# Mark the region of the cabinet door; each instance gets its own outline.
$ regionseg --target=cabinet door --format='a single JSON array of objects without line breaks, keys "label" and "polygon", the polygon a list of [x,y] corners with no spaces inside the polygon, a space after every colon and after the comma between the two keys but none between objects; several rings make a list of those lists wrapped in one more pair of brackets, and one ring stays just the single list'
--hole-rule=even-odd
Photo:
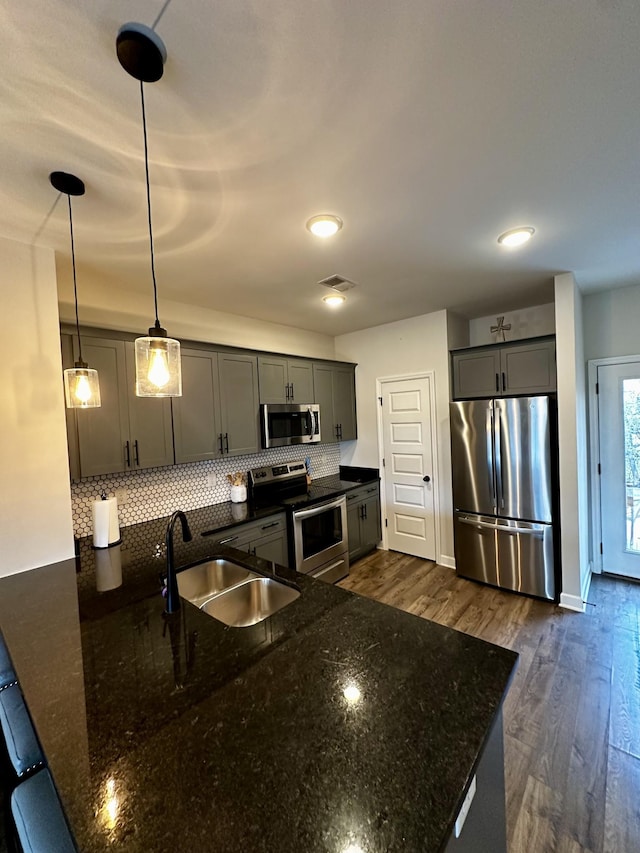
[{"label": "cabinet door", "polygon": [[138,397],[135,392],[135,348],[133,342],[125,342],[129,420],[130,454],[131,468],[165,467],[174,464],[174,455],[171,404],[170,398],[148,398]]},{"label": "cabinet door", "polygon": [[300,404],[314,403],[314,397],[313,367],[311,362],[288,360],[288,378],[290,389],[290,400]]},{"label": "cabinet door", "polygon": [[[83,358],[90,366],[98,371],[101,399],[101,407],[76,411],[80,476],[85,477],[130,470],[126,460],[133,461],[129,430],[126,361],[124,341],[85,337],[82,341]],[[74,360],[77,359],[77,340],[74,339]]]},{"label": "cabinet door", "polygon": [[503,394],[542,394],[556,392],[556,382],[555,340],[547,340],[536,343],[530,343],[520,346],[512,346],[501,349],[501,364],[503,387]]},{"label": "cabinet door", "polygon": [[[347,504],[347,520],[348,540],[349,560],[350,564],[360,557],[363,552],[360,517],[362,509],[362,502],[355,499],[352,502]],[[349,495],[347,495],[347,501],[349,501]]]},{"label": "cabinet door", "polygon": [[218,353],[218,369],[220,392],[221,431],[223,436],[225,454],[234,455],[245,455],[258,452],[260,448],[258,378],[257,357],[240,353]]},{"label": "cabinet door", "polygon": [[453,399],[467,399],[493,397],[500,393],[500,377],[501,365],[499,348],[487,351],[459,352],[452,354],[453,386]]},{"label": "cabinet door", "polygon": [[175,449],[175,462],[182,463],[216,459],[220,457],[220,429],[218,425],[219,416],[218,367],[217,354],[213,352],[194,350],[182,350],[182,397],[177,397],[172,400]]},{"label": "cabinet door", "polygon": [[251,541],[249,550],[257,557],[288,567],[286,532],[281,531]]},{"label": "cabinet door", "polygon": [[288,402],[287,389],[288,380],[287,359],[260,355],[258,359],[259,389],[259,403],[273,403],[282,404]]},{"label": "cabinet door", "polygon": [[367,552],[374,549],[382,538],[381,533],[380,503],[377,486],[375,490],[376,493],[367,498],[362,504],[363,510],[361,516],[361,526],[363,550]]},{"label": "cabinet door", "polygon": [[337,441],[337,424],[334,413],[333,398],[333,368],[328,365],[313,363],[313,372],[315,402],[320,406],[320,417],[321,439],[322,443],[333,443]]},{"label": "cabinet door", "polygon": [[338,439],[343,440],[355,440],[357,436],[355,386],[355,373],[353,368],[335,368],[333,378],[333,395],[334,417],[338,425]]}]

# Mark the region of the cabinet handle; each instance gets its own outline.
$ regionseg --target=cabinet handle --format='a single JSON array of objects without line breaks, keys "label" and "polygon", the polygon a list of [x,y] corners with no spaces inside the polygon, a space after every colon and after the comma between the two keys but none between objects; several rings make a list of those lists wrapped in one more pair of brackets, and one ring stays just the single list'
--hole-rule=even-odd
[{"label": "cabinet handle", "polygon": [[238,537],[237,535],[235,536],[229,537],[220,541],[216,544],[220,544],[220,545],[235,541]]},{"label": "cabinet handle", "polygon": [[128,440],[125,443],[125,457],[126,467],[131,467],[130,450],[130,444]]},{"label": "cabinet handle", "polygon": [[220,452],[221,456],[224,452],[223,439],[223,435],[224,434],[220,433],[218,438],[219,444]]},{"label": "cabinet handle", "polygon": [[506,376],[505,372],[502,372],[502,388],[503,392],[506,392],[507,388],[506,381]]},{"label": "cabinet handle", "polygon": [[134,461],[136,466],[139,466],[140,462],[139,461],[139,456],[138,439],[134,440]]},{"label": "cabinet handle", "polygon": [[286,399],[288,402],[291,398],[290,383],[286,383],[285,388],[285,393]]},{"label": "cabinet handle", "polygon": [[496,393],[500,393],[499,375],[497,372],[495,375],[495,382],[496,388],[495,386]]},{"label": "cabinet handle", "polygon": [[373,487],[375,488],[368,489],[366,493],[369,494],[373,493],[377,491],[377,488]]},{"label": "cabinet handle", "polygon": [[294,384],[292,383],[290,383],[291,392],[291,396],[290,397],[291,401],[294,401],[295,398],[294,393]]},{"label": "cabinet handle", "polygon": [[358,496],[356,495],[350,495],[352,496],[347,495],[347,501],[349,501],[353,500]]},{"label": "cabinet handle", "polygon": [[224,437],[225,439],[225,451],[228,455],[229,451],[229,442],[228,433],[225,433]]},{"label": "cabinet handle", "polygon": [[266,530],[274,527],[279,525],[279,522],[275,522],[265,525],[263,525],[261,529],[264,530]]}]

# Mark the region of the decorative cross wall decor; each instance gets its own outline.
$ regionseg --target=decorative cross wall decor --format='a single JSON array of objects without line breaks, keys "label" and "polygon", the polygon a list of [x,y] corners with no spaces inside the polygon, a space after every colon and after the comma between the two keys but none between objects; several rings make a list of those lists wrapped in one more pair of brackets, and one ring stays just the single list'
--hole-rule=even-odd
[{"label": "decorative cross wall decor", "polygon": [[[506,341],[505,332],[511,330],[511,324],[504,324],[504,316],[498,316],[497,319],[497,325],[490,327],[490,330],[494,337],[495,342]],[[501,334],[501,338],[499,337]]]}]

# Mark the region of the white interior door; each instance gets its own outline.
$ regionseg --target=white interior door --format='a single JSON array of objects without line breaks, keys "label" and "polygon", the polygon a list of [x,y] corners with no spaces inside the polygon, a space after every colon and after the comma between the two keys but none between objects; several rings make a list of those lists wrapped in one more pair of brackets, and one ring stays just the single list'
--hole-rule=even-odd
[{"label": "white interior door", "polygon": [[384,491],[387,543],[390,549],[432,560],[436,559],[434,504],[434,479],[433,474],[430,378],[424,378],[381,381],[382,403],[382,425],[384,465]]},{"label": "white interior door", "polygon": [[640,579],[640,361],[621,364],[598,365],[598,391],[599,446],[601,471],[600,479],[603,571]]}]

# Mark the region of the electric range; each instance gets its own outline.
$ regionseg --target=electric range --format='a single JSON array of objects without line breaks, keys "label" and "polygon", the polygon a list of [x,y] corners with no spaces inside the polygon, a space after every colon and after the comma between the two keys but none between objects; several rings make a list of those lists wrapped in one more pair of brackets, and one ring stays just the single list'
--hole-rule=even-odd
[{"label": "electric range", "polygon": [[319,486],[307,482],[307,473],[304,461],[295,461],[251,469],[248,473],[249,497],[254,506],[282,506],[287,512],[287,523],[289,546],[290,565],[298,571],[332,583],[346,576],[349,570],[347,520],[345,490],[339,487]]}]

